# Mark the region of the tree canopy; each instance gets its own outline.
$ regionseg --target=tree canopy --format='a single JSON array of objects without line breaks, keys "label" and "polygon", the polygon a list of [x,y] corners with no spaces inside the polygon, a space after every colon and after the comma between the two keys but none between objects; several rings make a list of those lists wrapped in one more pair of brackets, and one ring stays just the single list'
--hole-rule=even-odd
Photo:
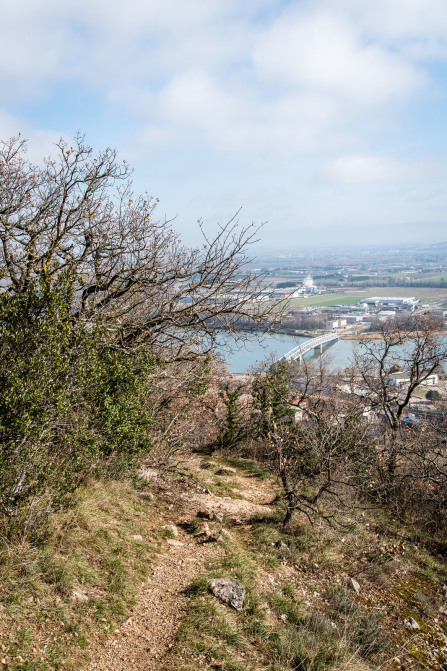
[{"label": "tree canopy", "polygon": [[42,165],[34,165],[26,156],[27,142],[19,137],[0,143],[0,260],[4,285],[9,293],[24,293],[37,278],[49,289],[63,274],[71,280],[73,287],[72,317],[88,322],[102,318],[115,345],[128,350],[144,342],[165,355],[181,356],[195,348],[209,346],[214,339],[215,325],[230,330],[236,315],[248,315],[253,319],[265,319],[269,309],[258,300],[261,288],[259,278],[250,271],[247,250],[256,238],[258,227],[253,224],[242,228],[235,217],[219,228],[213,237],[207,236],[202,226],[203,242],[199,247],[189,248],[182,244],[170,221],[156,219],[157,198],[135,194],[128,165],[118,161],[117,152],[110,148],[96,153],[86,144],[83,136],[78,134],[72,147],[62,140],[56,145],[56,156],[45,159]]}]

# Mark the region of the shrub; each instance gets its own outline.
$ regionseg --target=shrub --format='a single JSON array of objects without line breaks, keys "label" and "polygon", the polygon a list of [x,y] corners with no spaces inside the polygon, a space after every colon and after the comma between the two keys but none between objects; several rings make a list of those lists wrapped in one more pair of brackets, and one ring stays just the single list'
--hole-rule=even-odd
[{"label": "shrub", "polygon": [[129,463],[137,452],[150,446],[149,430],[151,422],[146,406],[148,390],[144,382],[154,365],[147,353],[134,352],[132,356],[105,347],[102,326],[93,324],[84,325],[74,320],[71,309],[73,288],[69,278],[62,277],[50,290],[42,283],[31,284],[26,293],[11,295],[5,292],[0,295],[0,384],[3,391],[0,400],[0,438],[2,445],[0,456],[0,509],[6,534],[33,535],[41,531],[48,514],[67,504],[76,487],[100,464],[109,466],[119,458],[120,464]]}]

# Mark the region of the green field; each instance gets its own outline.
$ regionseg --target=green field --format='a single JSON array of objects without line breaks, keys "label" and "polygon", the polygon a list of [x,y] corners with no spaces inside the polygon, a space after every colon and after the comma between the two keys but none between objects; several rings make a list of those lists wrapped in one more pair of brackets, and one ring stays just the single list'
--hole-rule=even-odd
[{"label": "green field", "polygon": [[438,289],[434,288],[390,287],[370,287],[364,290],[355,288],[350,291],[344,291],[334,294],[327,294],[301,299],[291,299],[288,304],[291,308],[306,307],[326,307],[339,304],[350,305],[356,304],[364,298],[375,296],[400,296],[407,297],[414,296],[420,299],[424,302],[429,301],[436,301],[440,303],[447,303],[447,288]]},{"label": "green field", "polygon": [[447,272],[442,275],[431,276],[425,277],[415,278],[415,281],[420,282],[439,282],[442,280],[446,280],[447,278]]},{"label": "green field", "polygon": [[322,307],[326,307],[340,304],[349,305],[354,305],[367,296],[366,292],[360,293],[354,295],[345,293],[316,296],[304,299],[290,299],[290,307],[305,307],[309,306]]}]

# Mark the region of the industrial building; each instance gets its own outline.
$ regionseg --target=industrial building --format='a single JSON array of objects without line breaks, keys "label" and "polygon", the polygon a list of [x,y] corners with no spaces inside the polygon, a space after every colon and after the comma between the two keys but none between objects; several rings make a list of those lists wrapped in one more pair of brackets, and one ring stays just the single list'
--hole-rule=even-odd
[{"label": "industrial building", "polygon": [[421,301],[414,297],[372,297],[370,298],[366,298],[359,301],[359,306],[364,306],[370,308],[391,308],[397,311],[406,311],[413,312],[416,306]]}]

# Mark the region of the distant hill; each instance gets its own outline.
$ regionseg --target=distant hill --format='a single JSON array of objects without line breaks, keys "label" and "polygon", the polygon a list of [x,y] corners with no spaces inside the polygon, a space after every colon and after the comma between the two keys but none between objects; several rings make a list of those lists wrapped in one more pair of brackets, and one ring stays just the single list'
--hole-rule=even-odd
[{"label": "distant hill", "polygon": [[344,248],[364,246],[385,247],[395,246],[400,247],[418,244],[426,246],[441,246],[447,249],[447,223],[421,222],[371,226],[331,226],[307,228],[291,228],[281,233],[264,229],[262,239],[263,247],[267,246],[272,250],[292,252],[298,250],[316,248],[320,250],[332,248]]}]

